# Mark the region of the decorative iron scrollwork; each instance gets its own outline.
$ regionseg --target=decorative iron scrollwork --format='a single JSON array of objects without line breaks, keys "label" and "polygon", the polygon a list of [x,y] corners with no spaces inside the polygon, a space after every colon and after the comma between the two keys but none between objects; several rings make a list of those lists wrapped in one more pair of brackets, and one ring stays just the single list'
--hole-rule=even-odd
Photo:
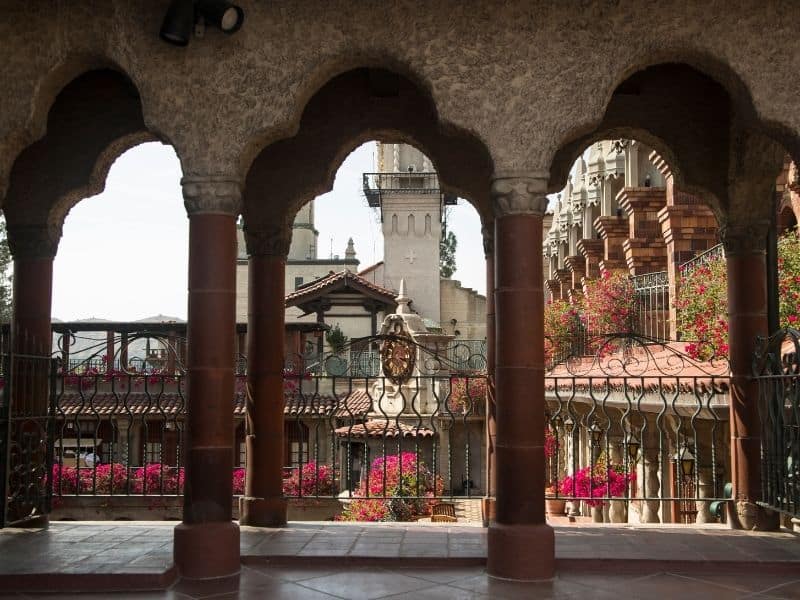
[{"label": "decorative iron scrollwork", "polygon": [[393,384],[400,385],[410,379],[413,374],[416,361],[416,345],[408,334],[404,333],[401,322],[394,322],[388,336],[384,339],[381,349],[381,363],[384,374]]}]

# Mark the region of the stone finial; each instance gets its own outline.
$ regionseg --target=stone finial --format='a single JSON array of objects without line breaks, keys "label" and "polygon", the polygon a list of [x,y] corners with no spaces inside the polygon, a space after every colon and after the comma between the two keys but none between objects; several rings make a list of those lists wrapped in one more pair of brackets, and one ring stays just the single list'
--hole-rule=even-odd
[{"label": "stone finial", "polygon": [[292,230],[290,225],[286,223],[275,223],[263,225],[261,224],[250,226],[245,222],[244,231],[248,256],[271,256],[284,258],[288,255],[291,243]]},{"label": "stone finial", "polygon": [[407,297],[406,292],[406,288],[405,279],[401,279],[398,295],[396,298],[397,306],[396,314],[413,314],[409,306],[411,299]]},{"label": "stone finial", "polygon": [[238,180],[224,176],[184,176],[181,182],[183,188],[184,204],[189,216],[200,214],[216,214],[237,216],[241,211],[241,186]]},{"label": "stone finial", "polygon": [[756,220],[751,222],[741,223],[723,223],[719,229],[726,256],[761,254],[766,251],[767,232],[771,223],[767,220]]},{"label": "stone finial", "polygon": [[347,246],[345,252],[345,258],[348,260],[354,260],[356,257],[356,252],[354,246],[354,242],[351,236],[348,240]]},{"label": "stone finial", "polygon": [[492,183],[491,192],[495,214],[497,218],[513,215],[534,215],[543,216],[546,211],[548,202],[546,195],[547,180],[545,176],[526,173],[503,173],[496,175]]},{"label": "stone finial", "polygon": [[9,222],[7,228],[8,242],[11,254],[14,259],[22,259],[55,258],[61,234],[61,228],[48,225],[30,224],[13,224]]}]

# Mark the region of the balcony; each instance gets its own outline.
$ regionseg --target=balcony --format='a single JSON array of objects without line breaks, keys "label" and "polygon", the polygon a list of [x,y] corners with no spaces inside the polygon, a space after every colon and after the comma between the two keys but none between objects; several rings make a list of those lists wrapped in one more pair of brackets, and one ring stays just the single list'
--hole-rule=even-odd
[{"label": "balcony", "polygon": [[[441,194],[437,172],[414,172],[404,173],[385,172],[381,173],[363,173],[363,190],[369,206],[377,208],[381,206],[384,194]],[[451,194],[444,194],[441,201],[446,205],[456,205],[456,197]]]}]

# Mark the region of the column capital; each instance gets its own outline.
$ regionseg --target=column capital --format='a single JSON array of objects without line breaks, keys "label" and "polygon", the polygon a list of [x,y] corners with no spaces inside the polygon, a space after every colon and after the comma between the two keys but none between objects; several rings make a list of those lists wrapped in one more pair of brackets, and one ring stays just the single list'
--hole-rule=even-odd
[{"label": "column capital", "polygon": [[270,256],[286,258],[289,252],[292,234],[292,230],[291,225],[274,223],[248,226],[246,222],[243,229],[244,231],[248,256]]},{"label": "column capital", "polygon": [[492,182],[491,191],[494,213],[497,218],[513,215],[530,215],[543,216],[547,208],[548,201],[546,196],[547,184],[547,178],[545,174],[536,172],[501,172],[495,174]]},{"label": "column capital", "polygon": [[61,235],[61,228],[48,225],[34,224],[20,224],[16,225],[9,223],[7,229],[9,248],[14,259],[25,259],[54,258],[57,252],[58,245]]},{"label": "column capital", "polygon": [[745,223],[723,223],[719,230],[726,256],[732,256],[762,254],[766,251],[766,236],[771,223],[767,220],[757,220]]},{"label": "column capital", "polygon": [[237,217],[241,210],[241,183],[238,179],[222,175],[213,175],[211,176],[184,176],[181,181],[183,192],[185,208],[190,217],[199,214],[217,214]]}]

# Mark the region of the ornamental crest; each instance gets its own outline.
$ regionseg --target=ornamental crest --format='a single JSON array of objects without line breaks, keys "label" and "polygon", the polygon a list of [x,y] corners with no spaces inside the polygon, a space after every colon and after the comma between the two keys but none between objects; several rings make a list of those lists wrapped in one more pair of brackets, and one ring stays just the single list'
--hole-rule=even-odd
[{"label": "ornamental crest", "polygon": [[405,332],[402,319],[393,319],[390,324],[381,348],[381,363],[384,374],[394,385],[401,385],[413,375],[416,361],[416,347],[410,336]]}]

